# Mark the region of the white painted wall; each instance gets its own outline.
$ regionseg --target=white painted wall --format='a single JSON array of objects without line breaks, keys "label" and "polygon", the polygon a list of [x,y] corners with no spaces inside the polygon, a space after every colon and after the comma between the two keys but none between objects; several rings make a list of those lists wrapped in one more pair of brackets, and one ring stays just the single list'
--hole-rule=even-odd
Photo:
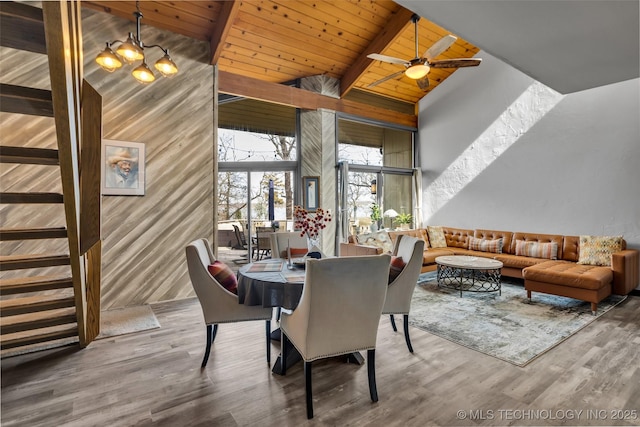
[{"label": "white painted wall", "polygon": [[[484,61],[480,67],[459,70],[420,102],[418,138],[423,176],[423,211],[425,224],[571,235],[623,235],[629,247],[640,249],[640,78],[562,96],[556,93],[485,52],[479,52]],[[542,117],[533,125],[527,123],[527,118],[536,115]],[[492,139],[497,145],[491,148]]]}]

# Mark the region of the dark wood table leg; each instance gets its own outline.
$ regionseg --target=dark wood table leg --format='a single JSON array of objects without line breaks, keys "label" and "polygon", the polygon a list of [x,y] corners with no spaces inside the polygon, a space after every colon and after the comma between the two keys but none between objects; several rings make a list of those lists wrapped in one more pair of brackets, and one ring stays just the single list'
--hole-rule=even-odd
[{"label": "dark wood table leg", "polygon": [[355,352],[347,355],[347,363],[354,363],[359,365],[363,365],[365,361],[365,360],[361,353],[357,352]]},{"label": "dark wood table leg", "polygon": [[271,333],[271,340],[276,341],[281,341],[281,332],[280,328],[275,328]]},{"label": "dark wood table leg", "polygon": [[[287,340],[287,358],[286,365],[288,370],[297,363],[302,360],[302,356],[300,354],[290,341]],[[282,354],[280,354],[272,368],[272,372],[275,374],[282,375],[281,364],[281,360]]]}]

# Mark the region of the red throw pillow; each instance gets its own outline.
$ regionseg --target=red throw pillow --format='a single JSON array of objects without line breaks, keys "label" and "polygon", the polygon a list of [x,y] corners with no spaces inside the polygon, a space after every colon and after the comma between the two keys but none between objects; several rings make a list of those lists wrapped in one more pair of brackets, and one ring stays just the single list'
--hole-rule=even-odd
[{"label": "red throw pillow", "polygon": [[398,276],[402,271],[406,264],[401,257],[396,256],[392,256],[391,258],[389,276],[389,284],[393,282]]},{"label": "red throw pillow", "polygon": [[237,279],[235,275],[231,269],[227,265],[220,261],[216,260],[214,263],[208,266],[208,270],[211,275],[227,290],[232,293],[237,294]]},{"label": "red throw pillow", "polygon": [[308,250],[307,248],[290,248],[291,256],[293,258],[302,257],[307,254]]},{"label": "red throw pillow", "polygon": [[[305,256],[308,252],[308,248],[290,248],[292,258],[297,258]],[[280,257],[286,259],[288,258],[288,249],[284,250],[283,250]]]}]

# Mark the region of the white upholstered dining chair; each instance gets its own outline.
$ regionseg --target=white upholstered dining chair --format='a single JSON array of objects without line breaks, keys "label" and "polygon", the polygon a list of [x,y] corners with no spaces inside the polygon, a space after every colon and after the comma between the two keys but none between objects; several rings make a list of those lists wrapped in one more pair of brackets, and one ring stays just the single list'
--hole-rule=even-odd
[{"label": "white upholstered dining chair", "polygon": [[[276,232],[271,234],[271,253],[272,258],[286,258],[287,254],[287,249],[289,246],[293,249],[307,250],[307,240],[305,236],[301,236],[300,232]],[[299,257],[305,254],[298,254]]]},{"label": "white upholstered dining chair", "polygon": [[207,331],[207,341],[205,353],[201,366],[203,369],[206,365],[210,354],[211,346],[216,336],[218,324],[246,321],[266,320],[266,336],[267,362],[270,363],[270,352],[271,348],[270,337],[270,322],[272,315],[272,307],[248,306],[239,304],[237,295],[224,288],[210,273],[208,267],[216,260],[207,239],[198,239],[186,245],[186,257],[190,279],[201,306]]},{"label": "white upholstered dining chair", "polygon": [[417,238],[400,234],[395,244],[393,254],[394,256],[401,257],[405,264],[405,266],[399,274],[388,286],[386,299],[383,309],[382,314],[389,314],[393,330],[397,331],[395,323],[394,314],[402,314],[405,339],[409,351],[413,352],[409,333],[408,324],[409,314],[413,292],[414,292],[421,269],[423,260],[423,254],[425,242]]},{"label": "white upholstered dining chair", "polygon": [[375,350],[378,327],[387,289],[390,258],[389,254],[358,257],[330,258],[307,261],[305,280],[300,302],[294,311],[289,314],[283,311],[281,322],[282,338],[281,347],[282,375],[286,374],[287,340],[291,342],[301,355],[304,363],[307,418],[313,418],[311,363],[319,359],[367,350],[367,366],[370,396],[373,403],[378,400],[375,376]]}]

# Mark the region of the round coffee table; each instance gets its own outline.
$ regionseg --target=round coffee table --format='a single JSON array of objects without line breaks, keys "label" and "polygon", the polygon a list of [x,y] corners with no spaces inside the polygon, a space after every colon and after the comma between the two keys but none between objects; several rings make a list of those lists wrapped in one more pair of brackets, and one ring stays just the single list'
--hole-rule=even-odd
[{"label": "round coffee table", "polygon": [[475,292],[499,292],[501,295],[501,270],[503,263],[499,261],[487,258],[470,256],[459,256],[444,256],[436,257],[435,261],[437,265],[437,282],[439,287],[459,290],[462,297],[462,291]]}]

